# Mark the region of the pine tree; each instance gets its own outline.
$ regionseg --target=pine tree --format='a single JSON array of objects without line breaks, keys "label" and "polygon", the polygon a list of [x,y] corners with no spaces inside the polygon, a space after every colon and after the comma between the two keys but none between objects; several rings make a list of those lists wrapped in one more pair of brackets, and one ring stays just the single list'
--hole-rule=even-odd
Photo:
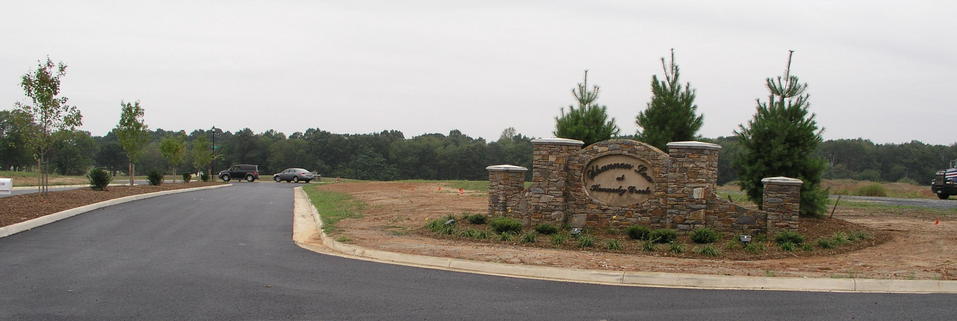
[{"label": "pine tree", "polygon": [[746,126],[741,124],[735,133],[739,136],[742,151],[734,162],[739,174],[741,189],[747,192],[748,198],[757,204],[762,204],[763,186],[760,179],[767,177],[783,176],[802,179],[800,212],[802,216],[817,216],[822,214],[825,208],[826,194],[820,187],[821,176],[825,168],[824,160],[815,156],[815,150],[822,141],[821,131],[817,126],[814,113],[809,113],[809,95],[805,93],[807,85],[790,73],[791,59],[794,51],[790,51],[784,77],[766,78],[766,85],[770,93],[767,102],[757,101],[756,113]]},{"label": "pine tree", "polygon": [[599,93],[599,87],[595,86],[590,91],[587,86],[587,71],[586,69],[583,83],[579,83],[577,89],[572,89],[572,93],[578,102],[578,107],[568,106],[570,112],[566,113],[563,107],[560,116],[555,118],[556,122],[556,128],[553,134],[557,137],[575,139],[583,141],[586,146],[602,140],[606,140],[619,133],[619,128],[615,125],[614,118],[608,121],[607,106],[595,104]]},{"label": "pine tree", "polygon": [[694,140],[703,122],[703,116],[696,114],[697,106],[694,102],[695,92],[687,82],[683,86],[679,81],[679,66],[675,63],[674,50],[672,48],[670,64],[666,64],[665,59],[661,57],[661,62],[665,79],[661,80],[653,75],[651,84],[653,96],[646,109],[636,117],[636,123],[640,130],[637,139],[663,150],[668,142]]}]

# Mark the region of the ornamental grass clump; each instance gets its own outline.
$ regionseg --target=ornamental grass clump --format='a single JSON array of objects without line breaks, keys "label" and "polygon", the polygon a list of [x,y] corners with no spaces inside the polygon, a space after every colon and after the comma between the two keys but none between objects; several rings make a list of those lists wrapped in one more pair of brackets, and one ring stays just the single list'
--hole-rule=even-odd
[{"label": "ornamental grass clump", "polygon": [[552,225],[546,223],[535,226],[535,231],[541,234],[545,235],[549,235],[554,234],[558,232],[558,228]]},{"label": "ornamental grass clump", "polygon": [[497,233],[520,233],[522,229],[523,224],[519,221],[515,219],[504,217],[500,217],[498,218],[492,219],[489,223],[490,228]]},{"label": "ornamental grass clump", "polygon": [[593,247],[595,241],[593,237],[589,235],[582,235],[578,237],[578,246],[582,248],[586,248]]},{"label": "ornamental grass clump", "polygon": [[750,253],[755,254],[763,252],[765,249],[765,245],[764,247],[763,243],[757,242],[751,242],[749,243],[748,243],[744,246],[744,250]]},{"label": "ornamental grass clump", "polygon": [[523,243],[535,243],[537,239],[537,232],[531,231],[523,234],[520,241]]},{"label": "ornamental grass clump", "polygon": [[804,236],[797,232],[793,231],[783,231],[776,234],[774,238],[775,242],[780,245],[784,243],[789,242],[793,243],[797,245],[802,244],[805,240]]},{"label": "ornamental grass clump", "polygon": [[669,250],[671,253],[678,254],[683,253],[685,250],[685,246],[681,243],[675,241],[671,241],[669,244]]},{"label": "ornamental grass clump", "polygon": [[631,239],[636,240],[647,240],[648,236],[651,231],[648,227],[639,225],[635,225],[627,228],[626,232]]},{"label": "ornamental grass clump", "polygon": [[641,248],[645,251],[649,252],[653,252],[657,250],[656,244],[653,240],[649,240],[644,242],[643,241]]},{"label": "ornamental grass clump", "polygon": [[163,176],[160,172],[153,170],[155,171],[150,171],[148,175],[146,176],[150,186],[151,185],[157,186],[163,183]]},{"label": "ornamental grass clump", "polygon": [[780,248],[785,251],[790,252],[794,251],[798,246],[798,245],[792,242],[788,241],[789,242],[784,242],[779,244]]},{"label": "ornamental grass clump", "polygon": [[89,181],[90,187],[94,190],[98,190],[102,191],[106,191],[113,178],[111,174],[107,171],[101,168],[94,168],[86,175]]},{"label": "ornamental grass clump", "polygon": [[710,245],[708,245],[703,247],[696,250],[699,254],[712,257],[716,257],[720,255],[720,252],[714,247]]},{"label": "ornamental grass clump", "polygon": [[718,240],[720,236],[718,232],[710,228],[705,227],[693,230],[690,235],[691,240],[696,243],[703,244],[713,243]]},{"label": "ornamental grass clump", "polygon": [[564,244],[568,238],[567,234],[561,233],[556,233],[558,234],[553,234],[551,237],[551,242],[553,245],[560,246]]},{"label": "ornamental grass clump", "polygon": [[474,214],[472,215],[468,215],[465,217],[467,221],[471,224],[481,225],[482,224],[486,224],[487,220],[487,216],[480,214]]},{"label": "ornamental grass clump", "polygon": [[648,235],[648,239],[653,240],[657,243],[671,243],[677,239],[677,232],[672,229],[657,229],[652,231]]},{"label": "ornamental grass clump", "polygon": [[615,250],[615,251],[623,249],[622,245],[618,239],[611,239],[606,242],[606,248],[609,250]]},{"label": "ornamental grass clump", "polygon": [[510,242],[514,241],[515,235],[511,232],[504,232],[499,234],[498,234],[500,242],[501,241],[506,242]]}]

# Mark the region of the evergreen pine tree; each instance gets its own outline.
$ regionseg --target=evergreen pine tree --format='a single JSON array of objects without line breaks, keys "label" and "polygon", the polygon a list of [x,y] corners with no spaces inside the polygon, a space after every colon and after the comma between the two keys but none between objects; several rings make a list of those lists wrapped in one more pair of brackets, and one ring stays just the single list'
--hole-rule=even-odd
[{"label": "evergreen pine tree", "polygon": [[619,130],[613,119],[608,120],[607,107],[595,103],[598,97],[599,87],[595,86],[590,91],[587,86],[587,71],[586,69],[583,83],[579,83],[577,89],[572,89],[573,95],[578,102],[578,107],[568,106],[570,112],[566,113],[562,108],[560,116],[555,118],[556,122],[556,128],[553,133],[556,137],[582,140],[586,146],[596,142],[609,139],[613,136],[618,134]]},{"label": "evergreen pine tree", "polygon": [[822,141],[821,131],[817,126],[814,113],[809,113],[809,95],[805,93],[807,86],[790,73],[791,57],[794,51],[790,51],[784,77],[766,78],[766,85],[770,92],[767,103],[757,99],[756,115],[745,125],[740,125],[736,133],[739,137],[741,152],[734,162],[739,174],[741,189],[747,192],[748,198],[757,204],[762,204],[763,186],[760,179],[767,177],[783,176],[802,179],[800,212],[802,216],[816,216],[822,214],[825,209],[826,193],[820,187],[821,176],[825,168],[824,160],[815,156],[815,150]]},{"label": "evergreen pine tree", "polygon": [[651,83],[653,97],[646,109],[638,114],[636,118],[636,123],[640,131],[637,136],[639,140],[663,150],[668,142],[694,140],[703,122],[703,116],[696,115],[697,107],[694,102],[695,92],[687,82],[683,86],[679,81],[679,66],[675,63],[674,50],[672,48],[670,64],[666,64],[665,58],[661,58],[662,67],[664,72],[664,79],[660,80],[654,74]]}]

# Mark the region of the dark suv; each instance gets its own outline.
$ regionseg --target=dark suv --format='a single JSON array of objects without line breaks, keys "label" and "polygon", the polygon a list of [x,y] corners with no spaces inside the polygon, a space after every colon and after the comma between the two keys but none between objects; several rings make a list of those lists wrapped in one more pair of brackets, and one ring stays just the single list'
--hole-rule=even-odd
[{"label": "dark suv", "polygon": [[232,166],[228,169],[222,171],[218,173],[218,177],[224,181],[227,182],[234,178],[240,180],[244,179],[248,181],[248,182],[252,182],[259,178],[258,165],[241,164],[237,164]]}]

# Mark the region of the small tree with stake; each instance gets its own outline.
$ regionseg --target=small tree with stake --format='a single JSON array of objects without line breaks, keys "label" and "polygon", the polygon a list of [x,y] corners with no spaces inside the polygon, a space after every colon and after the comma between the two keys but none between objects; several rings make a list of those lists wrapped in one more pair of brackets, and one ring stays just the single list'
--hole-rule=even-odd
[{"label": "small tree with stake", "polygon": [[129,161],[129,168],[128,172],[130,185],[134,185],[135,167],[135,162],[137,162],[150,138],[147,131],[147,126],[144,122],[143,118],[145,113],[139,102],[130,103],[121,101],[121,115],[120,120],[117,126],[114,130],[123,149],[126,153]]},{"label": "small tree with stake", "polygon": [[49,180],[48,175],[47,156],[54,141],[54,133],[61,131],[71,131],[82,124],[82,115],[76,107],[67,104],[68,98],[59,96],[61,89],[61,78],[65,75],[67,66],[62,63],[54,64],[48,56],[45,62],[39,62],[35,71],[31,74],[24,75],[21,79],[21,87],[25,90],[25,95],[31,99],[31,104],[16,103],[16,107],[20,110],[23,117],[18,118],[25,131],[28,146],[30,146],[39,171],[38,180],[38,191],[45,195],[48,191]]},{"label": "small tree with stake", "polygon": [[734,163],[738,171],[742,190],[747,192],[748,198],[760,206],[763,194],[762,178],[776,176],[784,176],[802,179],[800,212],[802,216],[820,216],[825,210],[826,193],[820,187],[821,178],[825,165],[823,159],[813,156],[817,146],[822,142],[821,131],[817,126],[814,113],[809,113],[809,96],[805,93],[807,85],[799,81],[798,77],[790,74],[791,58],[794,51],[790,51],[784,76],[765,80],[770,93],[767,103],[757,99],[757,109],[754,118],[734,132],[739,136],[741,152]]},{"label": "small tree with stake", "polygon": [[589,91],[587,84],[587,71],[586,69],[583,83],[579,83],[576,89],[571,90],[578,103],[578,107],[568,106],[570,112],[566,114],[563,108],[560,116],[555,118],[556,122],[556,128],[553,133],[557,137],[582,140],[586,146],[602,140],[606,140],[618,134],[619,130],[613,119],[608,120],[607,107],[595,103],[598,97],[599,87],[595,86]]},{"label": "small tree with stake", "polygon": [[637,136],[638,140],[643,141],[664,151],[668,142],[694,140],[703,122],[703,116],[696,114],[697,107],[694,102],[695,92],[687,82],[683,86],[679,81],[679,68],[675,61],[674,49],[671,49],[671,64],[666,64],[665,59],[661,57],[661,62],[664,73],[664,79],[660,80],[654,74],[651,83],[653,96],[646,109],[638,114],[636,118],[636,124],[641,129]]},{"label": "small tree with stake", "polygon": [[160,144],[160,149],[161,153],[173,170],[174,174],[176,170],[183,160],[186,152],[185,145],[181,137],[165,137]]}]

